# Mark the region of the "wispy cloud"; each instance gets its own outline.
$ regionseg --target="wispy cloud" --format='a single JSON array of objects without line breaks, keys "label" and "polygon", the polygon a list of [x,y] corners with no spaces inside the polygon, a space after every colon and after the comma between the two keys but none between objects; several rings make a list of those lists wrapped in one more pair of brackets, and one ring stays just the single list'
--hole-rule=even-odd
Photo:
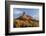
[{"label": "wispy cloud", "polygon": [[24,8],[14,8],[13,14],[15,15],[13,16],[17,18],[18,17],[25,11],[26,14],[33,17],[33,19],[37,19],[38,21],[39,17],[39,9],[30,9],[26,8],[28,9]]}]

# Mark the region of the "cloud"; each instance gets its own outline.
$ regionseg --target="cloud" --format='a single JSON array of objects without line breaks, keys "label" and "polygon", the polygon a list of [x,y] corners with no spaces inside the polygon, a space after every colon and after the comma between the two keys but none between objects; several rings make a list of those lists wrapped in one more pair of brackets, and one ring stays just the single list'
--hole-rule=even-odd
[{"label": "cloud", "polygon": [[34,14],[33,19],[39,20],[39,15],[35,15]]},{"label": "cloud", "polygon": [[18,17],[22,15],[20,14],[24,13],[22,12],[25,11],[27,15],[34,17],[32,18],[38,20],[39,18],[39,9],[31,9],[19,8],[15,8],[13,13],[14,17]]},{"label": "cloud", "polygon": [[21,11],[14,11],[14,14],[21,14],[23,12]]},{"label": "cloud", "polygon": [[22,12],[23,11],[15,10],[13,14],[14,16],[14,18],[19,18],[17,17],[21,16]]}]

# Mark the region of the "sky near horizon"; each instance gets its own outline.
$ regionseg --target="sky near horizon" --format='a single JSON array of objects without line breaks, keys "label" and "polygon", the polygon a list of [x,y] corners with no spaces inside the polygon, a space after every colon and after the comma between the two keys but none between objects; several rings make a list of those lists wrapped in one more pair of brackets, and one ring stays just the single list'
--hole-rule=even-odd
[{"label": "sky near horizon", "polygon": [[34,20],[35,19],[39,20],[39,9],[34,9],[30,8],[32,9],[26,8],[14,8],[13,11],[13,18],[17,18],[22,15],[23,11],[24,13],[25,11],[26,15],[32,16]]}]

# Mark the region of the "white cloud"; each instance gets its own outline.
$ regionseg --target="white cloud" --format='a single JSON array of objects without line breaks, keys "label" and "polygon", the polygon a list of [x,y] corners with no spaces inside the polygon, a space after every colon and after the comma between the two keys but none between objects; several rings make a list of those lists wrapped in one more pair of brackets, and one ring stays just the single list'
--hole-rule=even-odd
[{"label": "white cloud", "polygon": [[22,15],[22,11],[16,10],[18,11],[14,11],[14,18],[17,18]]},{"label": "white cloud", "polygon": [[39,20],[39,15],[35,15],[34,14],[33,19]]}]

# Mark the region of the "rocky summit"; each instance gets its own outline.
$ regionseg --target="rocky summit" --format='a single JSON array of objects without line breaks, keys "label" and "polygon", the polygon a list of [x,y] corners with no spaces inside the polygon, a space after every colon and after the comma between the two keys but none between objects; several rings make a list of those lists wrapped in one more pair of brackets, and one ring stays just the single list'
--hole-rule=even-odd
[{"label": "rocky summit", "polygon": [[14,27],[38,27],[39,25],[39,21],[31,18],[33,18],[33,17],[25,14],[25,12],[23,12],[23,14],[19,17],[15,19],[14,20]]}]

